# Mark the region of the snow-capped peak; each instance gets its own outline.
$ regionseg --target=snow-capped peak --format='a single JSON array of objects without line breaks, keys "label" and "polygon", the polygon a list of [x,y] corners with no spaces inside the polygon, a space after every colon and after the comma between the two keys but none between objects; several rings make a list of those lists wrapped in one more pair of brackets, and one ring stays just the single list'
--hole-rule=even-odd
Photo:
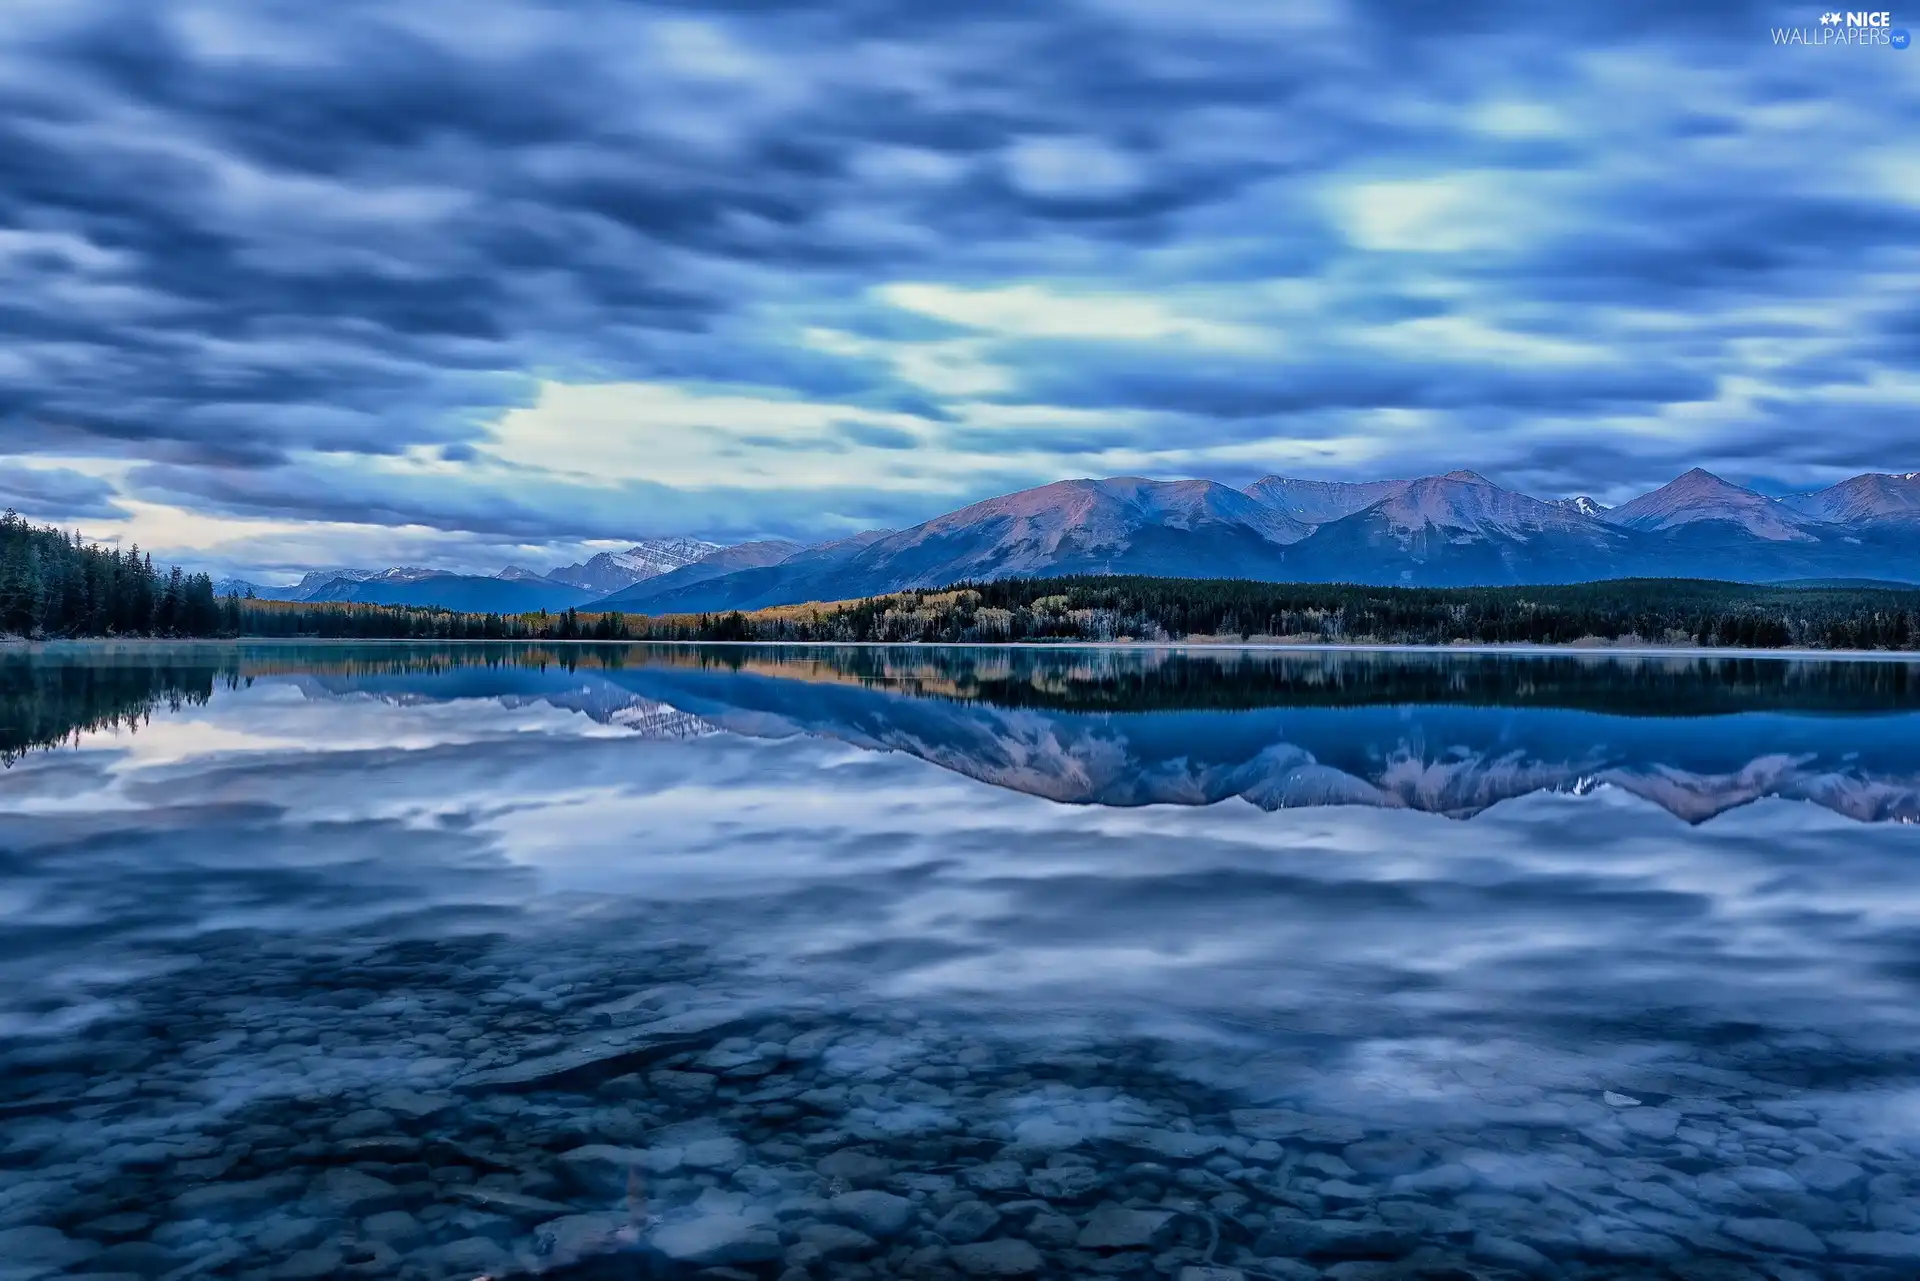
[{"label": "snow-capped peak", "polygon": [[337,579],[346,579],[352,581],[362,581],[375,577],[379,571],[361,568],[340,567],[307,571],[293,589],[297,592],[309,592]]},{"label": "snow-capped peak", "polygon": [[446,571],[419,566],[402,566],[389,569],[371,576],[368,581],[374,580],[399,583],[412,582],[446,573]]},{"label": "snow-capped peak", "polygon": [[1609,509],[1589,496],[1580,495],[1578,496],[1554,500],[1554,505],[1587,516],[1594,517]]},{"label": "snow-capped peak", "polygon": [[720,545],[685,537],[644,539],[623,552],[606,553],[611,563],[642,574],[650,575],[668,572],[696,562],[720,549]]},{"label": "snow-capped peak", "polygon": [[640,581],[675,571],[700,561],[722,549],[721,545],[685,537],[642,539],[626,550],[599,552],[586,561],[551,570],[546,576],[549,580],[567,583],[591,590],[613,593]]}]

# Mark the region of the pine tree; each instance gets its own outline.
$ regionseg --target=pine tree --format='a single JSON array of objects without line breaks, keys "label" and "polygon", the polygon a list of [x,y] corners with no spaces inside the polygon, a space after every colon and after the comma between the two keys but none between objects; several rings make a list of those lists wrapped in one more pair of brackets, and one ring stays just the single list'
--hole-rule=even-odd
[{"label": "pine tree", "polygon": [[171,569],[162,586],[149,555],[132,546],[120,552],[84,543],[78,532],[33,527],[10,510],[0,517],[0,633],[38,637],[152,634],[156,629],[156,609],[165,607],[159,630],[184,635],[208,635],[220,630],[220,616],[209,576]]}]

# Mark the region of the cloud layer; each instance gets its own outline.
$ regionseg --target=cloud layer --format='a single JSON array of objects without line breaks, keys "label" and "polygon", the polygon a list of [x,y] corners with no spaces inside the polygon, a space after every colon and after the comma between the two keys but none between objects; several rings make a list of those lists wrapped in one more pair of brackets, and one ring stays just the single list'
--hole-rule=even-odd
[{"label": "cloud layer", "polygon": [[1371,476],[1470,466],[1532,491],[1625,497],[1697,462],[1775,489],[1917,464],[1920,170],[1905,144],[1920,108],[1909,51],[1778,47],[1769,28],[1818,22],[1813,11],[1751,3],[1420,6],[1393,0],[1250,6],[1211,0],[1089,0],[1061,6],[667,2],[337,4],[32,0],[0,30],[0,383],[1,497],[23,510],[234,569],[409,555],[475,568],[648,534],[819,536],[911,521],[988,493],[1074,474]]}]

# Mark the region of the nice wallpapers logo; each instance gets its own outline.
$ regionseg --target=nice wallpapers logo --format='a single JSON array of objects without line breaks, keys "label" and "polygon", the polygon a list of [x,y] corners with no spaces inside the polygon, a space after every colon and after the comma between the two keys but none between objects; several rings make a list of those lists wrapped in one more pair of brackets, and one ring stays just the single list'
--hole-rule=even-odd
[{"label": "nice wallpapers logo", "polygon": [[1819,13],[1818,24],[1801,27],[1777,27],[1772,29],[1773,44],[1778,45],[1824,48],[1859,48],[1882,47],[1905,51],[1910,45],[1910,34],[1906,29],[1894,27],[1890,11],[1827,11]]}]

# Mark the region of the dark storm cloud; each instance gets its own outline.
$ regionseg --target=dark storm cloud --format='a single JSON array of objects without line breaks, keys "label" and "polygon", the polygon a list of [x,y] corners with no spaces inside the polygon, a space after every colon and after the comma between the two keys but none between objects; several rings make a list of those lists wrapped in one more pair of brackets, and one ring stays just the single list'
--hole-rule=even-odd
[{"label": "dark storm cloud", "polygon": [[491,536],[508,542],[541,544],[571,539],[620,539],[693,527],[711,530],[714,537],[814,537],[818,531],[900,527],[919,520],[925,503],[918,497],[854,486],[760,491],[731,487],[695,490],[642,482],[586,488],[517,472],[446,478],[356,474],[339,468],[286,467],[225,470],[174,464],[154,464],[134,469],[127,481],[127,492],[139,498],[232,517],[280,518],[393,527],[421,525]]},{"label": "dark storm cloud", "polygon": [[1747,29],[1773,21],[1805,20],[1805,6],[1782,5],[1771,0],[1708,0],[1678,5],[1665,0],[1617,0],[1613,4],[1540,6],[1525,0],[1459,0],[1444,6],[1427,5],[1420,0],[1359,0],[1356,7],[1370,19],[1400,34],[1445,38],[1471,33],[1543,32],[1562,37],[1619,38],[1661,33],[1716,37],[1726,43]]},{"label": "dark storm cloud", "polygon": [[[798,196],[758,168],[676,166],[639,136],[596,138],[602,103],[620,95],[551,51],[495,65],[464,55],[452,26],[427,39],[343,10],[315,39],[341,56],[290,69],[267,60],[206,58],[157,10],[97,5],[87,19],[23,48],[7,72],[9,112],[0,121],[0,223],[77,239],[84,252],[50,234],[18,262],[5,320],[35,369],[15,412],[41,429],[137,452],[138,442],[167,441],[226,464],[271,461],[289,447],[378,453],[470,432],[456,411],[514,403],[494,371],[643,362],[645,333],[698,331],[724,304],[672,257],[690,249],[744,256],[752,246],[729,242],[732,215],[790,224],[805,213]],[[81,285],[107,295],[75,309],[63,294]],[[261,38],[297,48],[300,32],[273,25]],[[557,148],[545,176],[530,151]],[[58,359],[55,349],[83,348],[89,359]],[[208,9],[212,21],[254,14]],[[147,116],[147,130],[115,117]]]},{"label": "dark storm cloud", "polygon": [[918,437],[903,429],[880,424],[846,423],[838,428],[839,433],[849,441],[875,448],[894,450],[914,449],[918,443]]},{"label": "dark storm cloud", "polygon": [[1700,185],[1684,192],[1638,187],[1610,194],[1608,226],[1546,239],[1530,254],[1488,270],[1541,296],[1570,303],[1606,301],[1630,305],[1712,310],[1729,296],[1830,298],[1835,276],[1872,273],[1876,256],[1894,267],[1900,251],[1920,240],[1920,206],[1815,196],[1793,191],[1754,191],[1731,202],[1723,189]]},{"label": "dark storm cloud", "polygon": [[105,480],[66,468],[32,467],[0,462],[0,508],[9,508],[31,519],[61,521],[83,518],[109,518],[125,514],[113,500],[115,488]]},{"label": "dark storm cloud", "polygon": [[[1010,376],[991,399],[1134,414],[1124,425],[1043,427],[1024,439],[1054,473],[1089,470],[1108,448],[1190,455],[1286,419],[1309,436],[1373,431],[1339,415],[1408,407],[1460,416],[1458,459],[1540,475],[1561,465],[1533,417],[1601,421],[1713,398],[1730,378],[1767,382],[1750,412],[1764,429],[1788,394],[1809,422],[1838,416],[1839,392],[1911,363],[1912,324],[1849,326],[1842,308],[1913,280],[1920,207],[1888,148],[1920,101],[1889,50],[1832,56],[1772,47],[1766,27],[1808,20],[1797,5],[1423,3],[1395,0],[1291,6],[1133,0],[939,7],[895,1],[587,4],[562,11],[517,0],[381,5],[89,0],[12,15],[0,41],[0,432],[10,453],[135,460],[131,490],[208,511],[562,538],[601,534],[620,516],[554,481],[502,492],[484,474],[436,487],[342,464],[303,488],[293,467],[413,452],[483,471],[490,422],[535,400],[539,382],[666,382],[912,414],[928,434],[863,423],[812,450],[850,450],[847,494],[914,440],[965,453],[1002,439],[967,422],[966,395],[915,370],[903,352],[979,337],[978,359]],[[1131,342],[1015,342],[880,302],[876,287],[909,280],[980,289],[1055,280],[1138,298],[1196,286],[1227,300],[1239,323],[1314,340],[1285,361],[1191,359]],[[1424,351],[1362,355],[1368,329],[1452,315],[1607,349],[1604,360],[1552,364]],[[1844,448],[1826,433],[1772,461],[1818,468],[1920,448],[1920,426],[1870,405]],[[1595,442],[1590,489],[1626,482],[1713,440],[1688,428]],[[709,485],[628,489],[703,529],[751,528],[757,505],[720,476]],[[1271,279],[1322,288],[1306,321],[1235,297]],[[1467,175],[1480,204],[1432,213],[1418,183]],[[932,514],[959,493],[852,504],[891,523]],[[1660,333],[1627,333],[1612,311],[1666,312]],[[1748,369],[1741,342],[1805,341]],[[110,517],[111,492],[97,492],[63,514]],[[799,527],[799,494],[778,503],[782,528]],[[1768,311],[1788,301],[1823,322]],[[1415,184],[1368,197],[1366,182]]]},{"label": "dark storm cloud", "polygon": [[[1064,456],[1094,456],[1112,451],[1152,446],[1159,437],[1160,428],[1143,423],[1106,426],[1068,427],[1045,425],[1023,428],[1017,438],[1021,449]],[[1009,438],[1005,431],[990,431],[972,428],[958,428],[949,435],[949,443],[957,449],[987,454],[1006,447]],[[1230,439],[1235,423],[1224,423],[1223,438]]]},{"label": "dark storm cloud", "polygon": [[1030,379],[1049,403],[1096,408],[1142,407],[1222,419],[1288,415],[1330,409],[1409,408],[1473,410],[1491,407],[1550,411],[1665,403],[1712,398],[1713,381],[1703,374],[1676,367],[1619,367],[1531,368],[1491,363],[1476,367],[1417,360],[1364,359],[1352,354],[1296,363],[1197,358],[1179,353],[1128,354],[1105,363],[1099,353],[1083,352],[1077,358],[1049,361],[1043,344],[1034,357],[1042,369]]}]

